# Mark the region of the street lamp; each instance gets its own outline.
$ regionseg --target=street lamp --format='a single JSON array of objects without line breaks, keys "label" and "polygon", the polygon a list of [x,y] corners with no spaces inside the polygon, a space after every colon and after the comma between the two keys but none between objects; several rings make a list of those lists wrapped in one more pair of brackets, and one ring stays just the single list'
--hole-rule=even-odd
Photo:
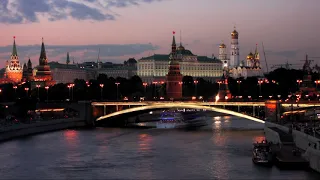
[{"label": "street lamp", "polygon": [[71,84],[70,84],[67,86],[69,90],[69,98],[71,101]]},{"label": "street lamp", "polygon": [[49,86],[45,86],[45,88],[47,92],[47,101],[48,103],[49,96],[48,89],[49,91]]},{"label": "street lamp", "polygon": [[219,86],[219,91],[220,89],[220,85],[222,82],[223,81],[219,81],[217,82]]},{"label": "street lamp", "polygon": [[103,90],[104,84],[100,84],[101,93],[100,91],[101,95],[100,94],[101,97],[101,101],[103,98]]},{"label": "street lamp", "polygon": [[153,85],[154,83],[154,97],[156,97],[156,90],[158,82],[154,81],[156,82],[152,82]]},{"label": "street lamp", "polygon": [[316,80],[315,82],[316,86],[316,89],[318,89],[318,85],[320,82],[320,80]]},{"label": "street lamp", "polygon": [[40,85],[36,85],[37,89],[38,100],[39,98],[40,100],[39,95],[39,88],[42,86]]},{"label": "street lamp", "polygon": [[261,87],[262,83],[264,83],[264,81],[262,80],[258,80],[259,90],[259,95],[262,96]]},{"label": "street lamp", "polygon": [[117,101],[118,99],[119,88],[118,87],[120,83],[118,82],[115,83],[117,87]]},{"label": "street lamp", "polygon": [[194,80],[195,88],[195,95],[197,98],[197,88],[198,80]]},{"label": "street lamp", "polygon": [[147,92],[146,88],[148,84],[148,83],[145,82],[143,83],[145,96],[146,96],[146,90]]},{"label": "street lamp", "polygon": [[240,96],[240,85],[242,81],[241,80],[237,80],[238,88],[238,93]]},{"label": "street lamp", "polygon": [[72,101],[74,99],[74,95],[73,92],[74,94],[73,89],[75,85],[76,84],[71,83],[73,84],[70,84],[71,88],[71,97]]},{"label": "street lamp", "polygon": [[302,80],[297,80],[296,82],[297,82],[299,86],[300,88],[300,84],[302,83]]},{"label": "street lamp", "polygon": [[25,88],[24,90],[26,91],[27,98],[28,96],[28,94],[29,88]]},{"label": "street lamp", "polygon": [[17,86],[13,86],[13,88],[15,92],[15,98],[17,98],[17,94],[16,89],[17,91]]}]

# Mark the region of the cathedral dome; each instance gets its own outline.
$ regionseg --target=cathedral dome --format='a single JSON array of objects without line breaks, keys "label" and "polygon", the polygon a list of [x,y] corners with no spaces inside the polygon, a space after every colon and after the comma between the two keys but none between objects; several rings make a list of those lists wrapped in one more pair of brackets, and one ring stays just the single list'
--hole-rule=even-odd
[{"label": "cathedral dome", "polygon": [[178,51],[182,51],[186,49],[181,45],[177,48]]},{"label": "cathedral dome", "polygon": [[235,30],[231,32],[231,35],[232,39],[238,39],[238,37],[239,33]]},{"label": "cathedral dome", "polygon": [[230,34],[233,36],[237,36],[238,34],[239,33],[235,30]]},{"label": "cathedral dome", "polygon": [[226,45],[223,43],[219,45],[219,48],[226,48]]},{"label": "cathedral dome", "polygon": [[254,56],[251,51],[247,56],[247,59],[253,59]]}]

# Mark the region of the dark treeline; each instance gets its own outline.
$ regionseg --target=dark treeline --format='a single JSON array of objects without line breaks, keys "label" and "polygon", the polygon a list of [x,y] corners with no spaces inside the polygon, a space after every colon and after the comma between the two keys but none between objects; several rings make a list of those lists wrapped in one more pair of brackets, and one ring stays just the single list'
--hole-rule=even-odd
[{"label": "dark treeline", "polygon": [[[164,84],[150,84],[146,85],[139,76],[133,76],[131,79],[106,77],[106,75],[100,74],[97,79],[91,80],[87,82],[83,80],[79,79],[74,80],[74,86],[70,88],[69,84],[57,84],[47,89],[44,87],[35,88],[31,90],[29,82],[15,87],[14,85],[10,84],[1,85],[0,100],[4,102],[14,101],[19,98],[38,99],[39,96],[40,101],[53,100],[55,101],[68,99],[73,100],[122,100],[126,97],[129,100],[140,100],[140,97],[145,97],[145,99],[152,99],[155,97],[165,97],[166,85]],[[265,76],[269,81],[269,83],[261,83],[261,92],[264,98],[280,95],[283,97],[287,97],[289,93],[297,91],[299,87],[297,83],[298,79],[303,80],[304,71],[298,70],[276,69]],[[185,76],[183,79],[183,96],[187,98],[193,96],[201,96],[205,99],[211,98],[217,95],[219,88],[219,84],[216,82],[210,82],[201,78],[195,79],[189,76]],[[233,96],[251,96],[256,99],[260,94],[260,90],[257,77],[250,77],[246,79],[228,79],[229,84],[229,88]],[[316,73],[312,74],[313,81],[320,79],[319,74]]]}]

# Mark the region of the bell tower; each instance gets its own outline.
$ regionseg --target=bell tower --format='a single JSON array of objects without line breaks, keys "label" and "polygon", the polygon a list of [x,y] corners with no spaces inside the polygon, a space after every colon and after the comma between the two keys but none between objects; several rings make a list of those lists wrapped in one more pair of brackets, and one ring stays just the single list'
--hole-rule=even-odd
[{"label": "bell tower", "polygon": [[230,65],[229,60],[227,58],[227,52],[226,45],[223,43],[222,42],[219,46],[219,58],[221,61],[223,65],[223,68],[228,68]]},{"label": "bell tower", "polygon": [[238,31],[237,33],[235,26],[234,29],[234,30],[231,34],[231,47],[230,54],[231,52],[230,57],[230,66],[232,67],[236,67],[240,65],[239,47],[238,39],[239,35]]},{"label": "bell tower", "polygon": [[176,49],[175,32],[173,32],[173,37],[171,51],[169,59],[169,66],[168,73],[166,76],[166,86],[167,98],[170,99],[181,99],[182,97],[182,75],[180,71],[180,63],[177,54]]}]

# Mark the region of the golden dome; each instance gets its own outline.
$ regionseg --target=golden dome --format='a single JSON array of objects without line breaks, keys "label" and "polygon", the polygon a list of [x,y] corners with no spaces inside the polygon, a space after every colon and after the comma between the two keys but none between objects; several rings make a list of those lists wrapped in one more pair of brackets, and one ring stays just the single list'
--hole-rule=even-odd
[{"label": "golden dome", "polygon": [[233,36],[237,36],[238,34],[239,33],[235,30],[230,34]]},{"label": "golden dome", "polygon": [[254,56],[251,51],[247,56],[247,59],[253,59]]},{"label": "golden dome", "polygon": [[222,44],[220,44],[219,48],[226,48],[226,46],[223,42]]}]

